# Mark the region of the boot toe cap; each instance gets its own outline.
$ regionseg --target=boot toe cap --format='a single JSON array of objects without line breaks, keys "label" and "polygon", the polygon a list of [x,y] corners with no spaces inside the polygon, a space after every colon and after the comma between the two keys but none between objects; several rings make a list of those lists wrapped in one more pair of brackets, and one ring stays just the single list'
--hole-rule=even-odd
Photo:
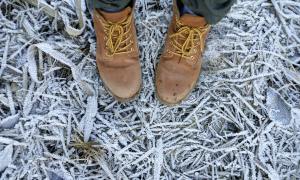
[{"label": "boot toe cap", "polygon": [[194,85],[193,84],[186,81],[182,81],[182,79],[181,78],[175,79],[174,76],[165,77],[159,76],[156,80],[156,89],[158,97],[164,104],[170,105],[174,105],[179,103],[186,98],[192,89]]},{"label": "boot toe cap", "polygon": [[131,99],[135,97],[138,93],[141,87],[141,76],[140,69],[137,65],[137,67],[131,67],[133,66],[126,68],[122,68],[117,71],[109,72],[109,70],[108,69],[104,70],[102,69],[100,76],[105,85],[108,90],[117,100],[122,101],[126,101]]}]

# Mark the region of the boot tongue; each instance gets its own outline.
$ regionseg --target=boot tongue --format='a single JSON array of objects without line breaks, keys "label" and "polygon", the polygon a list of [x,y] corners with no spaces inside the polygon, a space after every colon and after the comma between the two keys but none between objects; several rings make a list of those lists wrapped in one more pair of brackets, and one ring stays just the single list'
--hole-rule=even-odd
[{"label": "boot tongue", "polygon": [[107,12],[99,10],[100,13],[104,19],[115,23],[118,22],[119,22],[123,20],[129,16],[132,10],[132,9],[129,5],[128,7],[120,11],[116,12]]},{"label": "boot tongue", "polygon": [[185,14],[180,17],[180,21],[182,24],[187,26],[196,28],[197,27],[203,27],[208,24],[207,23],[204,17],[187,14]]}]

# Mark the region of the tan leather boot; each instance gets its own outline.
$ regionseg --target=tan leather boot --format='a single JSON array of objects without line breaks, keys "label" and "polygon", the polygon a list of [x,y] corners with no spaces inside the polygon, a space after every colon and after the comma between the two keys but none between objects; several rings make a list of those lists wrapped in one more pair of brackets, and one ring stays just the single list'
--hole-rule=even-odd
[{"label": "tan leather boot", "polygon": [[174,105],[180,102],[187,97],[190,92],[192,91],[196,84],[200,73],[202,60],[201,57],[204,50],[205,40],[209,31],[210,27],[203,17],[186,14],[180,16],[175,0],[174,3],[174,15],[168,30],[164,51],[156,68],[156,78],[155,82],[157,95],[161,102],[168,105]]},{"label": "tan leather boot", "polygon": [[100,76],[107,90],[119,101],[124,102],[132,99],[140,92],[142,78],[141,77],[141,68],[140,64],[136,33],[136,29],[134,23],[133,9],[130,6],[120,12],[110,13],[105,12],[98,9],[94,10],[94,24],[97,40],[96,60]]}]

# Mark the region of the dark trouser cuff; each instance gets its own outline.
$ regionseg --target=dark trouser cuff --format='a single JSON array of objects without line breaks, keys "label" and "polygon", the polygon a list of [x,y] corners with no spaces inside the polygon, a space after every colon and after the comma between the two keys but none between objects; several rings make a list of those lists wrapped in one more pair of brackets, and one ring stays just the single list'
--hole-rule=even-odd
[{"label": "dark trouser cuff", "polygon": [[215,24],[221,20],[229,11],[232,6],[236,0],[180,0],[182,1],[184,5],[188,6],[188,8],[192,10],[197,15],[205,17],[206,21],[210,24]]},{"label": "dark trouser cuff", "polygon": [[89,0],[91,4],[91,7],[96,9],[97,8],[102,9],[100,10],[111,12],[115,12],[120,11],[125,8],[129,5],[132,4],[133,0]]}]

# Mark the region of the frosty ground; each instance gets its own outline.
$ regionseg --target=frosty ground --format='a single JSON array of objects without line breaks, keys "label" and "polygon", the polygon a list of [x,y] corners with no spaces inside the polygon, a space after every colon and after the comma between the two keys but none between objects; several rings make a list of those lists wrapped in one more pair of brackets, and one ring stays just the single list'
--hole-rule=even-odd
[{"label": "frosty ground", "polygon": [[143,75],[143,88],[138,99],[132,102],[123,104],[116,102],[105,90],[97,72],[95,60],[95,37],[90,14],[84,2],[68,0],[48,0],[44,1],[28,0],[0,0],[0,163],[0,179],[180,179],[300,179],[300,0],[238,0],[226,18],[212,28],[208,38],[203,63],[202,73],[197,86],[188,99],[178,106],[168,107],[159,103],[155,96],[154,79],[154,70],[163,46],[163,42],[172,13],[170,0],[138,0],[136,4],[136,21]]}]

